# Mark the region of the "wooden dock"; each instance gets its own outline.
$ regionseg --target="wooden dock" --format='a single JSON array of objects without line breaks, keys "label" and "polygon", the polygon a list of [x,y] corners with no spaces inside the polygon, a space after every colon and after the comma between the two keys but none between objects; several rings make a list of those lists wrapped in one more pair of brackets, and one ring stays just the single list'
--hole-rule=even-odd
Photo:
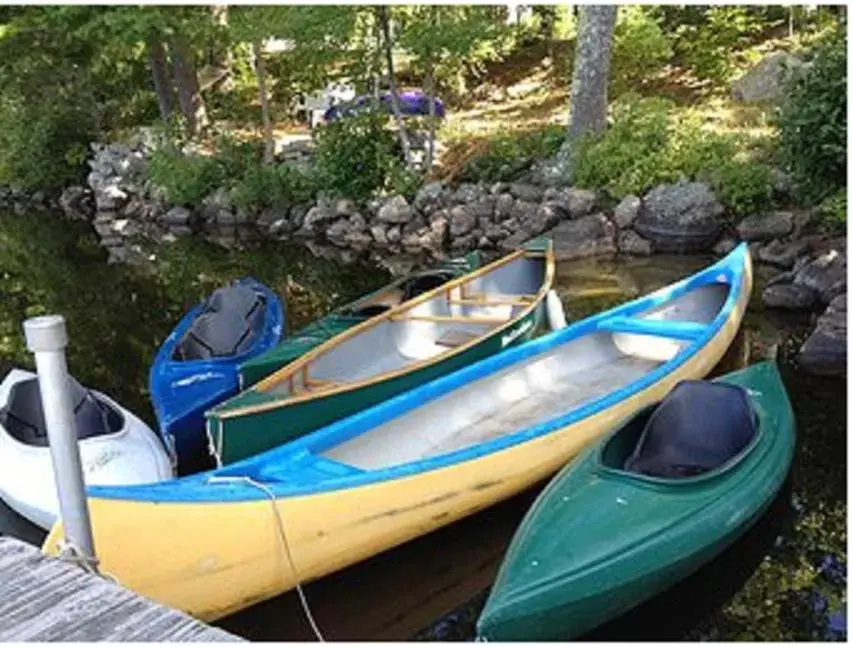
[{"label": "wooden dock", "polygon": [[0,642],[36,641],[41,642],[65,641],[86,642],[107,641],[126,642],[235,642],[244,640],[221,629],[210,627],[181,612],[162,606],[98,576],[88,573],[78,566],[43,555],[37,548],[15,539],[0,537]]}]

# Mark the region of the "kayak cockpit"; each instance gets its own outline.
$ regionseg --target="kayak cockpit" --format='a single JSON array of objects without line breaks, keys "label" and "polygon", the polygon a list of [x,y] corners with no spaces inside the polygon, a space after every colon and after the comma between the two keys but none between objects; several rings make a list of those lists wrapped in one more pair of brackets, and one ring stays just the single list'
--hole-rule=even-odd
[{"label": "kayak cockpit", "polygon": [[759,420],[747,392],[742,387],[710,381],[685,381],[678,384],[661,402],[645,408],[625,424],[602,446],[599,456],[600,463],[605,467],[631,477],[660,479],[676,481],[721,471],[739,460],[749,451],[758,435]]}]

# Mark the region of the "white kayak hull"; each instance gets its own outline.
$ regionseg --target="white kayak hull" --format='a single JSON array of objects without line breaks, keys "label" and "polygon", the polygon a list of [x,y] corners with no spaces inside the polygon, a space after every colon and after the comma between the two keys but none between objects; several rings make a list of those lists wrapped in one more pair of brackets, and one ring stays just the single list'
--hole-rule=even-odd
[{"label": "white kayak hull", "polygon": [[[117,432],[85,438],[78,442],[86,485],[114,485],[150,483],[173,478],[173,468],[167,452],[153,431],[141,420],[107,396],[97,391],[91,391],[95,398],[118,411],[123,417],[123,425]],[[0,498],[16,512],[38,526],[48,530],[59,517],[58,499],[49,447],[26,444],[13,437],[4,426],[0,423]],[[0,410],[7,405],[11,389],[15,384],[35,378],[35,373],[13,368],[0,385]]]}]

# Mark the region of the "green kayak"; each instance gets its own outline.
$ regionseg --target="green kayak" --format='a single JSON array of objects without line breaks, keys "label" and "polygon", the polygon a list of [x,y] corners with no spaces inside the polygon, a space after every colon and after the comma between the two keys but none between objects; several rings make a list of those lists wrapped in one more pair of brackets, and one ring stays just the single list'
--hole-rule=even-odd
[{"label": "green kayak", "polygon": [[478,623],[478,636],[491,641],[556,641],[574,638],[620,615],[684,579],[739,538],[761,516],[781,488],[791,465],[795,446],[795,423],[791,406],[775,363],[764,362],[711,381],[682,382],[660,403],[638,413],[595,448],[564,469],[539,496],[516,533]]},{"label": "green kayak", "polygon": [[239,368],[240,384],[243,389],[251,386],[333,337],[403,302],[453,279],[464,275],[481,267],[482,259],[479,251],[473,251],[462,257],[450,259],[433,268],[415,272],[400,278],[375,291],[337,309],[285,339],[274,348],[241,364]]}]

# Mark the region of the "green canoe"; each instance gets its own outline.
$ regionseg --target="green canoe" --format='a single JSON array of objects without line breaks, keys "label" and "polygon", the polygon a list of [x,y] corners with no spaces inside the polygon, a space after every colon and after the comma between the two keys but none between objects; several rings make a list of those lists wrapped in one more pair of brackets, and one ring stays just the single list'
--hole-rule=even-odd
[{"label": "green canoe", "polygon": [[285,339],[273,349],[241,364],[239,368],[240,385],[242,389],[249,387],[331,338],[368,319],[441,284],[470,272],[480,267],[482,260],[479,251],[473,251],[462,257],[450,259],[433,268],[415,272],[394,281],[376,291],[338,308]]},{"label": "green canoe", "polygon": [[[503,641],[554,641],[574,638],[620,615],[680,581],[716,556],[750,528],[774,499],[789,471],[795,448],[795,423],[791,406],[774,362],[764,362],[709,382],[681,383],[660,404],[640,412],[587,454],[558,474],[535,502],[516,533],[477,625],[480,638]],[[706,459],[713,451],[715,463]]]},{"label": "green canoe", "polygon": [[273,448],[420,385],[492,355],[532,337],[545,319],[545,300],[555,277],[555,262],[551,240],[541,238],[526,243],[522,249],[394,307],[330,339],[248,389],[207,412],[207,430],[211,452],[219,465],[225,465]]}]

